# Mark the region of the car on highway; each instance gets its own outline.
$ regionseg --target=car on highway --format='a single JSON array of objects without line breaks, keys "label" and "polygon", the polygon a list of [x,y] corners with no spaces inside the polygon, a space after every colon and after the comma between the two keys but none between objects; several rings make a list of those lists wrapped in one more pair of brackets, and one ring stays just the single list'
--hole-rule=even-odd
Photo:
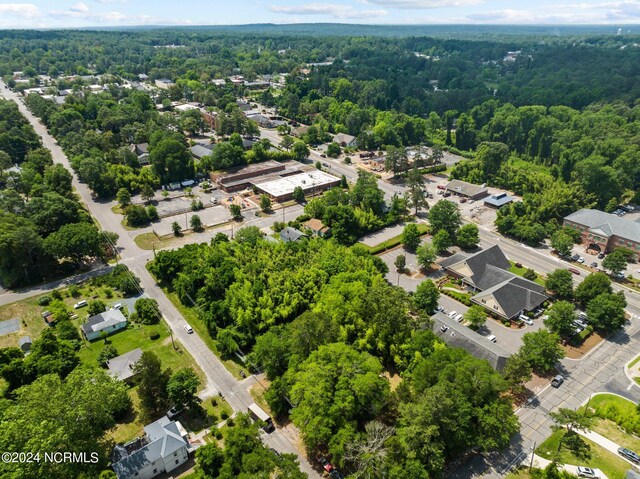
[{"label": "car on highway", "polygon": [[618,454],[632,462],[636,464],[640,464],[640,456],[636,453],[635,452],[623,447],[619,447],[617,451],[618,451]]},{"label": "car on highway", "polygon": [[576,275],[580,275],[580,271],[575,268],[568,268],[568,272],[569,271],[574,274]]},{"label": "car on highway", "polygon": [[192,334],[194,331],[192,327],[188,324],[185,324],[184,327],[185,331],[189,334]]},{"label": "car on highway", "polygon": [[551,386],[555,388],[559,388],[559,387],[564,381],[564,377],[561,375],[556,375],[551,382]]},{"label": "car on highway", "polygon": [[578,466],[577,469],[577,475],[580,477],[595,479],[599,478],[600,476],[591,468],[582,466]]}]

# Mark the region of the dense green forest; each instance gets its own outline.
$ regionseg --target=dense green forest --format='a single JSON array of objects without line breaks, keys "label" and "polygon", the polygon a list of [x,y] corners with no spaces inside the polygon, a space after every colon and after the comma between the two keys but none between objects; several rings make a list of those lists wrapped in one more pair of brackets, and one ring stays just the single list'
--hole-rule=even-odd
[{"label": "dense green forest", "polygon": [[10,101],[0,100],[0,192],[0,282],[8,288],[40,281],[53,275],[71,271],[87,258],[104,257],[112,250],[108,242],[115,242],[116,236],[109,233],[101,234],[73,192],[71,175],[61,164],[54,165],[49,151],[43,148],[37,135],[19,111],[17,105]]},{"label": "dense green forest", "polygon": [[[250,353],[250,363],[265,371],[273,382],[266,396],[273,411],[285,416],[293,403],[292,421],[299,427],[309,452],[328,451],[336,463],[365,474],[375,470],[393,478],[438,477],[446,462],[473,448],[492,450],[504,447],[518,427],[509,399],[502,394],[508,389],[507,382],[484,361],[477,360],[461,350],[447,348],[428,328],[428,312],[419,308],[405,291],[388,283],[382,275],[388,270],[381,260],[356,247],[349,248],[321,240],[289,244],[267,242],[258,235],[241,235],[242,241],[229,242],[225,235],[216,236],[211,245],[190,245],[179,250],[159,252],[149,269],[188,306],[196,308],[222,353],[232,355],[240,348]],[[404,380],[393,392],[384,370],[399,371]],[[371,446],[375,449],[375,459],[367,460]]]}]

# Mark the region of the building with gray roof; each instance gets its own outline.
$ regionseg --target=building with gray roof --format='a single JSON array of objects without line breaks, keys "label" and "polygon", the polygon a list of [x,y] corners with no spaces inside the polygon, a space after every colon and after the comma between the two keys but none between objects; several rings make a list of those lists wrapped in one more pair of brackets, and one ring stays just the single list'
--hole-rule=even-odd
[{"label": "building with gray roof", "polygon": [[210,156],[212,153],[215,145],[208,145],[196,144],[190,148],[191,153],[195,158],[200,159],[206,156]]},{"label": "building with gray roof", "polygon": [[109,373],[112,377],[121,381],[129,381],[134,375],[133,369],[135,365],[140,359],[142,355],[142,351],[139,347],[126,353],[111,359],[107,361],[107,365]]},{"label": "building with gray roof", "polygon": [[28,336],[24,336],[20,338],[19,337],[18,343],[19,347],[25,354],[30,352],[32,345],[32,339]]},{"label": "building with gray roof", "polygon": [[171,421],[164,415],[159,420],[144,427],[145,435],[126,444],[116,446],[113,453],[112,466],[119,479],[150,479],[162,473],[170,472],[188,460],[188,454],[191,449],[188,439],[188,434],[179,421]]},{"label": "building with gray roof", "polygon": [[514,201],[515,199],[514,197],[510,196],[505,193],[500,193],[496,195],[492,195],[487,198],[485,198],[484,202],[485,206],[496,208],[501,208],[501,207]]},{"label": "building with gray roof", "polygon": [[82,332],[86,339],[90,341],[97,339],[99,339],[102,333],[111,334],[127,327],[127,320],[119,309],[111,309],[89,318],[81,327]]},{"label": "building with gray roof", "polygon": [[488,196],[488,191],[485,187],[476,185],[460,180],[455,179],[446,184],[446,190],[453,194],[466,197],[475,200],[477,200]]},{"label": "building with gray roof", "polygon": [[459,253],[443,260],[439,263],[447,272],[459,278],[476,293],[471,299],[475,303],[504,318],[511,319],[525,312],[534,310],[541,305],[548,299],[543,286],[528,280],[509,271],[510,263],[500,248],[496,245],[473,254]]},{"label": "building with gray roof", "polygon": [[304,238],[308,238],[308,236],[302,232],[294,228],[290,227],[285,227],[280,233],[280,237],[282,241],[287,242],[296,242]]},{"label": "building with gray roof", "polygon": [[463,349],[476,358],[486,360],[495,369],[499,371],[503,369],[507,359],[511,355],[505,349],[483,336],[442,313],[439,312],[432,316],[433,321],[432,328],[433,332],[451,347],[455,347]]},{"label": "building with gray roof", "polygon": [[574,228],[580,232],[583,244],[588,248],[601,252],[609,252],[619,247],[626,247],[635,253],[637,259],[640,252],[640,222],[627,220],[616,215],[592,209],[582,209],[564,218],[563,226]]}]

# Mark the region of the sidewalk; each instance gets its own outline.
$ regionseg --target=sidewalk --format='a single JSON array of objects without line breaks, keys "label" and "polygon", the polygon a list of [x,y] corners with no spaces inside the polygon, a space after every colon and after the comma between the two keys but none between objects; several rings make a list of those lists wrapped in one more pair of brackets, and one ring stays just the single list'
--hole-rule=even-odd
[{"label": "sidewalk", "polygon": [[613,454],[622,459],[626,461],[633,466],[637,466],[633,462],[618,454],[618,450],[621,446],[617,444],[605,437],[595,432],[591,431],[586,431],[576,430],[577,433],[604,448]]},{"label": "sidewalk", "polygon": [[[532,463],[534,468],[545,469],[552,461],[544,458],[534,453],[531,453],[526,457],[522,463],[522,466],[529,467]],[[574,475],[577,475],[577,467],[579,466],[573,465],[563,464],[558,464],[558,468],[567,472]],[[594,469],[600,478],[601,479],[609,479],[602,471],[598,469]],[[533,464],[532,461],[531,454],[533,454]]]}]

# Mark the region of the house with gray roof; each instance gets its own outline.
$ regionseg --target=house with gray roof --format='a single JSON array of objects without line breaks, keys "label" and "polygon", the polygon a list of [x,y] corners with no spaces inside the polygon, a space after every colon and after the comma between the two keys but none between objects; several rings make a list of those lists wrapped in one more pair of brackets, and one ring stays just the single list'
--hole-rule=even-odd
[{"label": "house with gray roof", "polygon": [[347,147],[356,146],[356,137],[354,136],[343,133],[338,133],[333,137],[333,141],[337,143],[341,146],[343,147]]},{"label": "house with gray roof", "polygon": [[490,196],[484,200],[484,205],[498,209],[505,205],[511,203],[516,199],[514,197],[510,196],[503,192],[495,195]]},{"label": "house with gray roof", "polygon": [[127,319],[119,309],[109,309],[109,310],[94,316],[88,318],[86,322],[81,325],[82,332],[86,339],[90,341],[97,339],[99,339],[102,333],[111,334],[127,327]]},{"label": "house with gray roof", "polygon": [[640,254],[640,221],[627,220],[616,215],[593,209],[582,209],[564,218],[563,226],[570,227],[579,231],[581,235],[582,242],[587,248],[601,252],[610,252],[619,247],[624,247],[633,251],[638,259]]},{"label": "house with gray roof", "polygon": [[280,233],[280,237],[282,241],[287,242],[295,242],[299,241],[304,238],[308,238],[308,236],[302,232],[294,228],[290,227],[285,227]]},{"label": "house with gray roof", "polygon": [[474,254],[458,253],[443,260],[439,263],[449,274],[462,279],[463,283],[472,289],[476,294],[472,296],[471,301],[506,319],[512,319],[526,312],[536,309],[548,299],[543,286],[508,271],[511,265],[499,246],[495,245]]},{"label": "house with gray roof", "polygon": [[196,144],[190,148],[191,153],[195,158],[200,159],[206,156],[210,156],[212,153],[215,145],[210,145]]},{"label": "house with gray roof", "polygon": [[446,190],[451,193],[459,196],[463,196],[471,199],[476,200],[484,198],[488,196],[488,192],[487,188],[470,183],[460,180],[455,179],[446,184]]},{"label": "house with gray roof", "polygon": [[111,359],[107,361],[107,365],[109,373],[112,377],[121,381],[127,381],[134,377],[134,373],[133,368],[140,359],[142,355],[142,351],[139,347],[126,353]]},{"label": "house with gray roof", "polygon": [[431,326],[434,333],[450,346],[463,349],[476,358],[486,360],[496,370],[501,371],[510,355],[505,349],[489,340],[485,337],[449,317],[443,313],[439,312],[432,316],[433,322]]},{"label": "house with gray roof", "polygon": [[119,479],[150,479],[160,474],[172,471],[188,460],[188,455],[191,448],[188,439],[188,433],[178,421],[172,421],[165,416],[144,427],[145,436],[136,439],[124,445],[117,445],[114,449],[112,460],[113,469]]}]

